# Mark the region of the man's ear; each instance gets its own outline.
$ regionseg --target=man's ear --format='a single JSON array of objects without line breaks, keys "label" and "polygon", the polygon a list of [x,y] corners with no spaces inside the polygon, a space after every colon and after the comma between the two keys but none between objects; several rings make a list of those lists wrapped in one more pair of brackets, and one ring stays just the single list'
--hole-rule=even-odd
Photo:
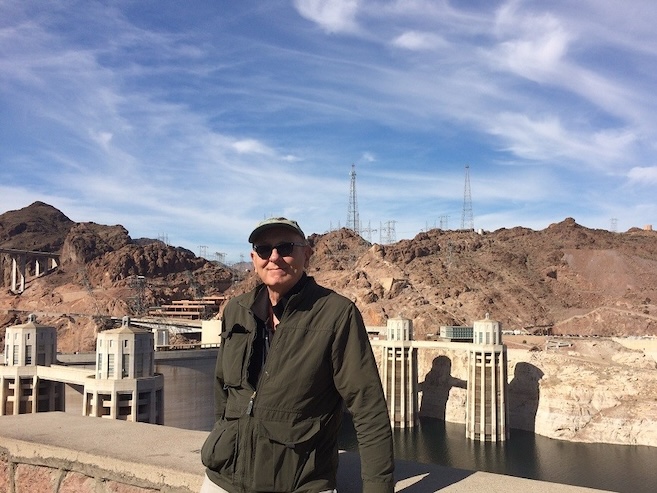
[{"label": "man's ear", "polygon": [[307,269],[309,266],[309,262],[314,252],[314,251],[311,246],[307,245],[304,250],[305,260],[304,264],[304,268]]}]

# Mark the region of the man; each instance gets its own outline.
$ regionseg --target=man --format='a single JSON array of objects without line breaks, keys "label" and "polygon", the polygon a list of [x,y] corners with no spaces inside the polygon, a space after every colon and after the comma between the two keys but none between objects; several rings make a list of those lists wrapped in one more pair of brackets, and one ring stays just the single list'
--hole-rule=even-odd
[{"label": "man", "polygon": [[351,301],[317,284],[306,272],[313,251],[297,222],[283,218],[271,218],[260,223],[248,238],[253,247],[250,258],[262,283],[250,292],[231,299],[224,310],[221,339],[215,374],[216,424],[202,447],[202,460],[207,469],[203,492],[304,492],[315,493],[335,491],[338,461],[337,438],[345,402],[352,415],[359,445],[363,493],[393,493],[393,452],[390,422],[376,365],[360,312]]}]

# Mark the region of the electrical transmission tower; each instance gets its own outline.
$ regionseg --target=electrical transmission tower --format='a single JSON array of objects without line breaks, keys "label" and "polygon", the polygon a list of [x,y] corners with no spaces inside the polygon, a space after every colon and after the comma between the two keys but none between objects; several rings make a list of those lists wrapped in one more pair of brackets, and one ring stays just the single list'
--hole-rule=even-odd
[{"label": "electrical transmission tower", "polygon": [[474,230],[473,214],[472,207],[471,191],[470,186],[469,170],[469,166],[467,164],[465,167],[465,175],[464,198],[461,225],[461,230]]},{"label": "electrical transmission tower", "polygon": [[360,225],[357,202],[356,191],[356,179],[355,164],[352,164],[352,169],[350,175],[351,176],[349,201],[347,223],[346,227],[352,230],[356,234],[360,235]]},{"label": "electrical transmission tower", "polygon": [[205,245],[200,245],[199,248],[199,257],[202,257],[207,259],[208,253],[208,247]]},{"label": "electrical transmission tower", "polygon": [[395,242],[396,238],[395,225],[397,221],[391,220],[385,223],[380,225],[380,243],[385,245],[386,244],[391,244]]},{"label": "electrical transmission tower", "polygon": [[372,233],[378,232],[377,231],[377,229],[373,229],[371,228],[371,224],[372,223],[368,222],[368,226],[366,228],[362,228],[361,233],[363,234],[365,239],[370,243],[371,243],[372,237]]},{"label": "electrical transmission tower", "polygon": [[135,296],[131,298],[133,305],[132,310],[133,314],[139,316],[143,314],[145,308],[144,303],[145,285],[146,281],[144,276],[139,275],[130,279],[130,286],[135,292]]}]

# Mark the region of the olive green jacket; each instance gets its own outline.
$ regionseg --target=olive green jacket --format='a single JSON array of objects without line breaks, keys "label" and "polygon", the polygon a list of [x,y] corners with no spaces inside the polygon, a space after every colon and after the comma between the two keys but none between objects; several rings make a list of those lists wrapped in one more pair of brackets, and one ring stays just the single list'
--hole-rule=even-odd
[{"label": "olive green jacket", "polygon": [[336,474],[338,462],[337,436],[345,403],[351,413],[358,440],[364,493],[393,493],[393,447],[389,417],[376,364],[360,312],[351,301],[308,278],[300,292],[291,296],[274,334],[266,361],[255,389],[247,380],[247,371],[257,325],[255,304],[263,285],[230,301],[224,310],[221,345],[217,359],[215,389],[217,420],[202,448],[202,459],[210,480],[230,492],[319,492],[336,488]]}]

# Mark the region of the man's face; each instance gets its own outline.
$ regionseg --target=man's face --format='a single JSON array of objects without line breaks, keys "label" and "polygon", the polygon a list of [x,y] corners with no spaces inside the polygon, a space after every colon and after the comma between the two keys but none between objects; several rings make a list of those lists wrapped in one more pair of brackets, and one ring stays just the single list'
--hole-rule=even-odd
[{"label": "man's face", "polygon": [[[262,259],[255,251],[251,250],[251,257],[255,270],[264,284],[271,290],[283,295],[297,283],[302,276],[312,254],[311,246],[299,246],[295,245],[288,255],[283,256],[274,248],[268,258]],[[274,246],[284,243],[307,243],[301,236],[286,228],[282,227],[269,229],[261,234],[254,243],[255,246],[263,245]]]}]

